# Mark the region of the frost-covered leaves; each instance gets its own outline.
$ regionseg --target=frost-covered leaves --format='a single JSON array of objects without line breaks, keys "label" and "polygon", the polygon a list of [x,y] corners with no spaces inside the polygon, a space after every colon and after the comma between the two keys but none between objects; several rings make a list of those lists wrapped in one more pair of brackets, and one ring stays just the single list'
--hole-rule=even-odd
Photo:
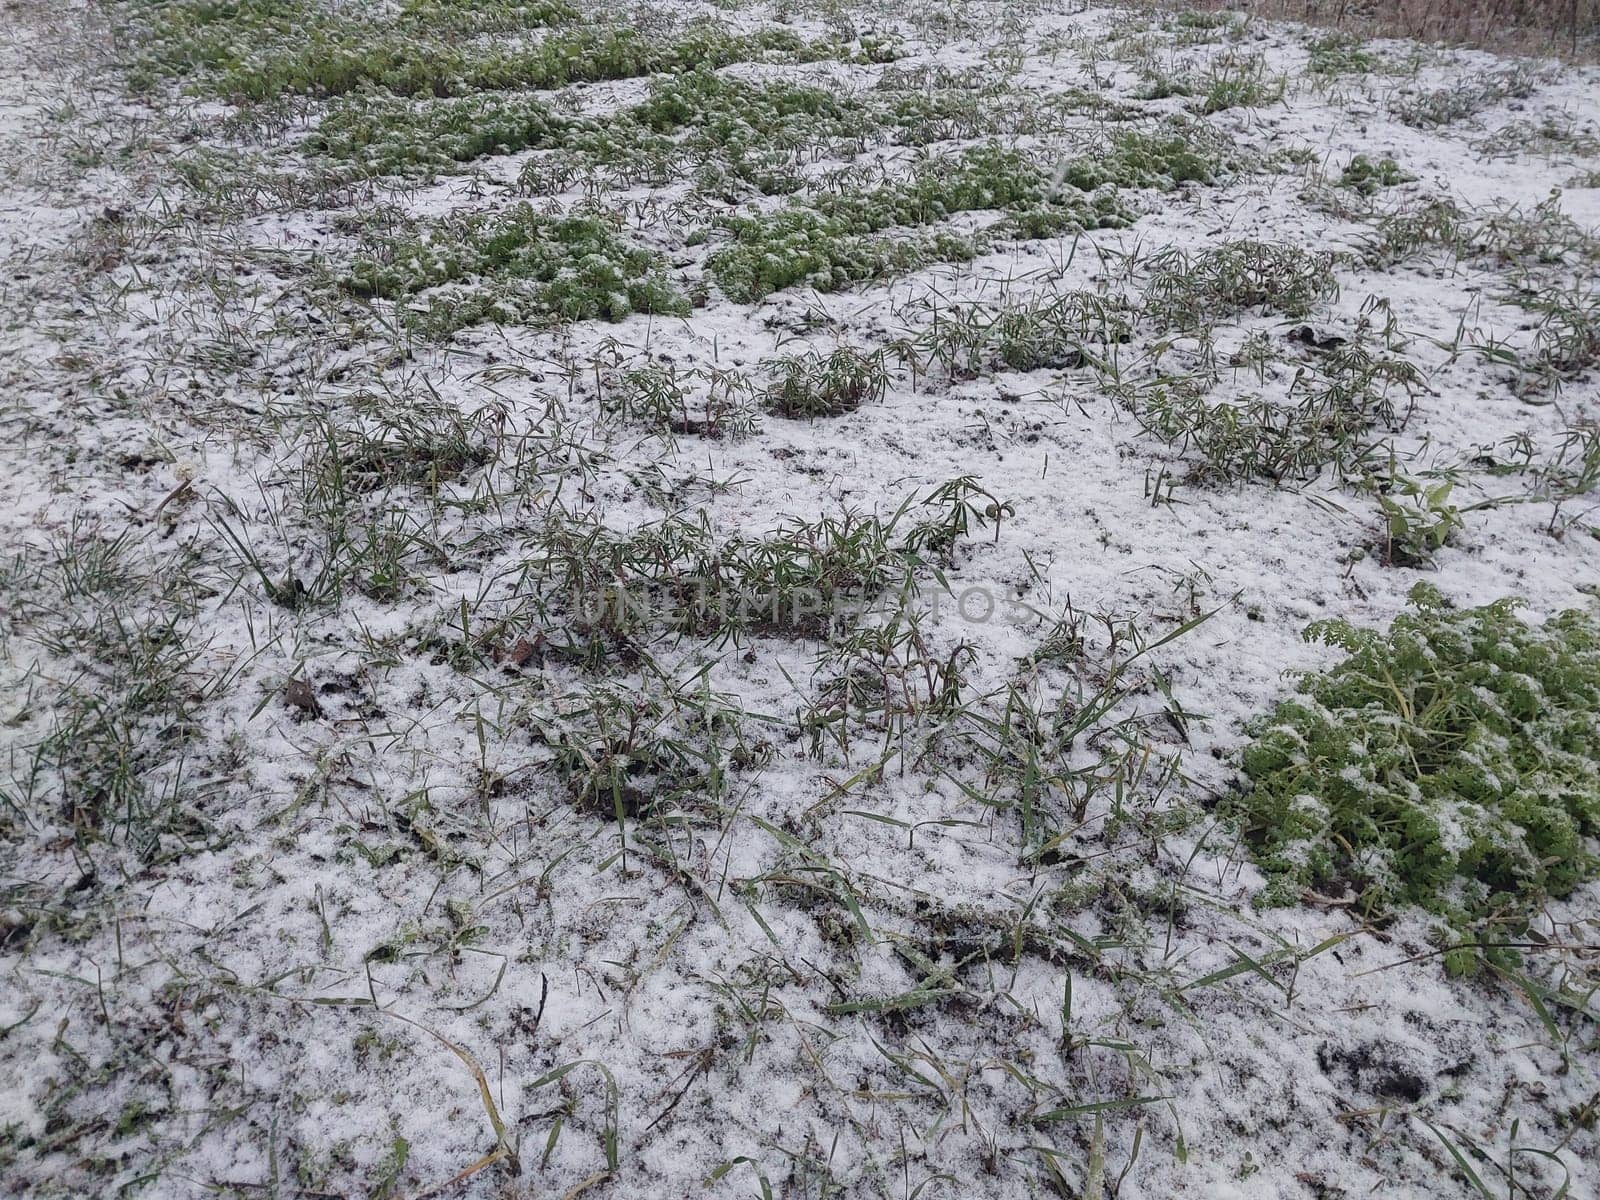
[{"label": "frost-covered leaves", "polygon": [[1336,896],[1353,893],[1362,912],[1375,913],[1400,903],[1415,903],[1471,928],[1492,919],[1523,916],[1544,897],[1564,894],[1596,873],[1596,860],[1583,840],[1600,832],[1600,623],[1592,612],[1569,611],[1538,627],[1517,618],[1510,600],[1469,610],[1450,610],[1436,590],[1421,584],[1412,592],[1413,611],[1398,618],[1387,635],[1338,620],[1315,623],[1306,635],[1348,651],[1348,659],[1325,673],[1304,676],[1299,693],[1259,726],[1242,762],[1250,786],[1231,804],[1281,900],[1291,900],[1305,887]]},{"label": "frost-covered leaves", "polygon": [[622,238],[609,223],[595,215],[547,216],[524,203],[504,214],[443,223],[430,230],[394,237],[372,236],[343,283],[354,294],[399,300],[449,284],[448,295],[435,295],[419,322],[433,332],[449,332],[480,321],[619,320],[633,313],[683,314],[689,303],[665,278],[659,256]]},{"label": "frost-covered leaves", "polygon": [[873,188],[827,192],[769,214],[722,217],[717,226],[732,235],[732,241],[713,252],[707,263],[713,279],[732,300],[751,303],[774,291],[800,283],[828,292],[933,261],[963,261],[979,252],[975,239],[943,231],[886,236],[885,231],[901,227],[914,230],[965,212],[1004,211],[1011,219],[1006,231],[1024,237],[1049,236],[1072,230],[1125,225],[1132,219],[1109,188],[1088,197],[1054,195],[1046,167],[1024,152],[982,145],[956,155],[922,160],[908,177]]}]

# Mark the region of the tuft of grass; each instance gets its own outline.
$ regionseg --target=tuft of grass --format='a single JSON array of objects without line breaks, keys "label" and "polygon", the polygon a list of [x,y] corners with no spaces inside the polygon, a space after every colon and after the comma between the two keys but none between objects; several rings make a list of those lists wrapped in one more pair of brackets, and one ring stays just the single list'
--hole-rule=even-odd
[{"label": "tuft of grass", "polygon": [[1101,360],[1111,348],[1132,339],[1133,317],[1124,301],[1085,290],[1006,300],[997,304],[978,302],[920,305],[927,312],[919,327],[902,342],[917,371],[938,371],[948,378],[976,378],[997,364],[1019,372],[1041,369],[1075,369]]},{"label": "tuft of grass", "polygon": [[640,684],[597,682],[559,700],[537,724],[542,738],[553,752],[553,768],[567,786],[573,804],[621,822],[678,807],[703,809],[720,803],[735,771],[757,765],[763,752],[747,731],[740,707],[705,690],[647,678]]},{"label": "tuft of grass", "polygon": [[813,351],[772,360],[767,365],[777,376],[766,391],[769,410],[780,417],[809,419],[838,416],[882,399],[888,388],[888,374],[885,364],[886,351],[865,354],[849,347],[840,347],[825,355]]},{"label": "tuft of grass", "polygon": [[1364,39],[1351,34],[1334,31],[1315,38],[1309,44],[1310,57],[1307,66],[1308,72],[1323,79],[1331,79],[1349,75],[1367,75],[1383,69],[1383,59],[1368,46]]},{"label": "tuft of grass", "polygon": [[1390,110],[1397,119],[1416,128],[1432,129],[1460,122],[1508,99],[1527,99],[1538,87],[1538,77],[1526,67],[1516,67],[1508,70],[1461,79],[1448,86],[1412,95],[1401,95],[1391,102]]},{"label": "tuft of grass", "polygon": [[1225,315],[1252,309],[1301,318],[1338,293],[1329,253],[1307,251],[1292,243],[1239,240],[1192,255],[1175,247],[1163,250],[1145,262],[1150,275],[1145,290],[1146,311],[1156,320],[1172,328],[1193,329]]},{"label": "tuft of grass", "polygon": [[1200,478],[1236,483],[1262,479],[1276,482],[1310,479],[1330,464],[1341,479],[1360,474],[1380,444],[1369,433],[1378,424],[1394,432],[1404,427],[1410,407],[1396,404],[1397,392],[1408,401],[1424,384],[1419,370],[1401,358],[1372,354],[1358,344],[1330,352],[1313,370],[1297,374],[1287,404],[1256,395],[1239,401],[1210,401],[1197,390],[1166,382],[1134,397],[1133,409],[1145,432],[1198,456]]},{"label": "tuft of grass", "polygon": [[199,739],[201,705],[231,680],[200,669],[206,639],[199,618],[201,599],[209,593],[188,553],[149,553],[132,527],[112,533],[97,521],[74,515],[46,546],[19,550],[0,573],[11,634],[49,654],[54,668],[12,716],[14,742],[6,775],[0,778],[0,829],[18,821],[35,828],[63,828],[79,846],[110,839],[122,840],[150,859],[158,857],[164,841],[203,829],[193,811],[187,760]]},{"label": "tuft of grass", "polygon": [[1531,355],[1523,359],[1522,366],[1528,377],[1523,382],[1524,392],[1545,390],[1576,380],[1600,363],[1600,291],[1591,286],[1577,284],[1563,289],[1551,289],[1539,295],[1519,297],[1519,302],[1542,317],[1537,327]]},{"label": "tuft of grass", "polygon": [[[1259,723],[1241,762],[1248,786],[1227,805],[1271,880],[1270,900],[1291,903],[1303,889],[1350,900],[1363,915],[1380,915],[1401,904],[1415,904],[1492,943],[1517,930],[1543,898],[1565,894],[1597,873],[1597,862],[1585,839],[1600,834],[1600,625],[1592,612],[1568,611],[1537,627],[1520,620],[1510,599],[1475,609],[1454,610],[1427,584],[1412,590],[1412,608],[1385,634],[1337,620],[1312,624],[1305,636],[1345,650],[1346,659],[1326,672],[1303,675],[1297,695]],[[1456,951],[1446,959],[1454,967],[1470,966],[1472,951]]]},{"label": "tuft of grass", "polygon": [[1236,108],[1253,108],[1275,103],[1283,98],[1287,87],[1287,77],[1270,73],[1263,55],[1228,52],[1215,58],[1199,74],[1189,90],[1197,97],[1194,108],[1204,116]]},{"label": "tuft of grass", "polygon": [[602,406],[625,421],[632,421],[664,433],[702,436],[715,439],[742,437],[755,431],[756,418],[750,395],[752,388],[742,373],[712,369],[681,371],[673,364],[651,364],[628,371],[602,395]]}]

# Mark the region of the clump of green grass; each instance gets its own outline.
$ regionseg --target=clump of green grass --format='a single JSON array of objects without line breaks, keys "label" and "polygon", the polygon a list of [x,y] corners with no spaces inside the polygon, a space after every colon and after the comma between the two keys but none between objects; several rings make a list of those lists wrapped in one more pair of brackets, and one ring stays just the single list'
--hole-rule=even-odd
[{"label": "clump of green grass", "polygon": [[1564,289],[1552,289],[1535,297],[1521,297],[1521,304],[1542,317],[1536,332],[1532,353],[1523,364],[1531,373],[1525,390],[1553,387],[1576,379],[1600,363],[1600,290],[1581,284]]},{"label": "clump of green grass", "polygon": [[1281,100],[1287,88],[1287,77],[1270,71],[1263,55],[1230,48],[1216,55],[1197,69],[1185,67],[1169,68],[1149,59],[1141,67],[1142,84],[1134,94],[1138,99],[1151,101],[1177,97],[1191,98],[1188,109],[1203,116],[1237,108],[1259,107]]},{"label": "clump of green grass", "polygon": [[1533,94],[1538,84],[1538,78],[1525,66],[1490,74],[1464,78],[1448,86],[1395,99],[1390,106],[1391,112],[1402,122],[1417,128],[1429,129],[1454,124],[1508,99],[1525,99]]},{"label": "clump of green grass", "polygon": [[[1516,617],[1512,600],[1474,609],[1452,610],[1435,589],[1421,584],[1412,591],[1413,608],[1385,634],[1337,620],[1313,624],[1305,636],[1344,649],[1348,658],[1327,672],[1303,675],[1299,694],[1258,725],[1241,761],[1248,785],[1229,805],[1271,882],[1269,901],[1293,902],[1304,889],[1351,901],[1362,915],[1379,915],[1401,904],[1416,904],[1472,934],[1512,931],[1545,897],[1564,895],[1597,873],[1596,859],[1584,840],[1600,834],[1600,625],[1592,612],[1568,611],[1537,627]],[[1453,967],[1469,967],[1475,951],[1468,947],[1446,957]]]},{"label": "clump of green grass", "polygon": [[984,501],[994,502],[974,481],[964,478],[945,482],[920,499],[910,496],[888,517],[848,510],[811,519],[790,518],[764,534],[718,539],[703,511],[697,521],[674,516],[621,533],[586,515],[560,515],[532,536],[522,586],[542,598],[541,605],[570,614],[569,627],[583,638],[644,640],[662,631],[726,641],[753,632],[779,636],[821,637],[851,624],[888,595],[915,590],[914,572],[929,559],[948,561],[960,540],[992,518]]},{"label": "clump of green grass", "polygon": [[1258,54],[1225,53],[1212,60],[1199,75],[1191,89],[1197,97],[1194,107],[1204,116],[1239,107],[1258,107],[1281,100],[1287,87],[1286,77],[1269,73],[1264,57]]},{"label": "clump of green grass", "polygon": [[1079,368],[1104,358],[1112,347],[1132,339],[1133,317],[1123,299],[1086,291],[1068,291],[990,303],[924,304],[925,318],[903,343],[917,372],[938,370],[949,378],[976,378],[997,364],[1018,371]]},{"label": "clump of green grass", "polygon": [[814,419],[841,415],[884,398],[889,382],[883,351],[866,354],[848,347],[840,347],[825,355],[815,352],[787,356],[768,363],[777,375],[767,392],[768,407],[776,415],[792,418]]},{"label": "clump of green grass", "polygon": [[1169,327],[1192,329],[1226,315],[1252,309],[1294,317],[1305,317],[1320,303],[1337,294],[1330,254],[1307,251],[1291,243],[1239,240],[1192,255],[1175,247],[1159,252],[1146,263],[1150,274],[1145,290],[1147,313]]},{"label": "clump of green grass", "polygon": [[686,315],[690,304],[666,279],[659,256],[624,240],[610,223],[595,214],[548,216],[523,203],[505,213],[447,221],[424,231],[390,235],[369,235],[342,283],[354,295],[399,300],[445,287],[449,295],[435,295],[420,325],[439,335],[485,320],[509,322],[620,320],[634,313]]},{"label": "clump of green grass", "polygon": [[750,395],[750,384],[741,372],[711,368],[681,371],[673,364],[651,364],[625,372],[602,396],[603,407],[626,421],[633,421],[659,432],[700,436],[716,439],[745,436],[755,430],[756,418]]},{"label": "clump of green grass", "polygon": [[1381,214],[1374,223],[1373,231],[1363,238],[1362,255],[1369,265],[1380,268],[1392,267],[1424,249],[1438,247],[1462,254],[1469,236],[1469,215],[1449,198],[1425,197],[1410,201]]},{"label": "clump of green grass", "polygon": [[1520,159],[1533,154],[1541,154],[1553,159],[1587,158],[1600,157],[1600,138],[1591,127],[1585,127],[1572,121],[1562,122],[1550,115],[1538,120],[1513,120],[1473,144],[1474,150],[1488,158]]},{"label": "clump of green grass", "polygon": [[1351,34],[1334,31],[1315,38],[1309,44],[1310,56],[1307,68],[1308,72],[1323,79],[1330,79],[1346,75],[1366,75],[1382,69],[1383,59],[1370,49],[1364,40]]},{"label": "clump of green grass", "polygon": [[564,699],[559,714],[537,722],[542,737],[554,752],[553,766],[577,806],[617,820],[648,816],[679,806],[700,809],[721,801],[736,770],[757,765],[763,756],[759,742],[746,731],[743,713],[736,705],[703,689],[688,689],[647,679],[642,687],[602,681]]},{"label": "clump of green grass", "polygon": [[1145,432],[1198,457],[1198,475],[1203,479],[1236,483],[1263,479],[1275,482],[1309,479],[1331,464],[1341,479],[1359,473],[1378,447],[1369,432],[1378,424],[1395,431],[1405,426],[1412,396],[1424,385],[1420,371],[1405,359],[1372,354],[1359,344],[1333,351],[1318,362],[1314,370],[1298,373],[1286,404],[1258,395],[1235,401],[1210,401],[1198,389],[1164,381],[1132,398],[1132,407]]},{"label": "clump of green grass", "polygon": [[1563,211],[1555,194],[1528,210],[1516,205],[1476,209],[1463,208],[1448,198],[1424,197],[1401,205],[1379,215],[1363,245],[1364,258],[1373,266],[1388,267],[1424,250],[1437,249],[1453,257],[1490,257],[1503,264],[1580,265],[1600,258],[1600,241]]},{"label": "clump of green grass", "polygon": [[886,519],[852,512],[789,521],[764,535],[717,540],[706,522],[670,518],[621,534],[586,519],[560,520],[537,535],[527,569],[531,583],[571,610],[573,629],[583,636],[645,638],[656,629],[726,640],[751,631],[788,636],[822,636],[876,599],[888,586],[904,581],[913,567],[906,540],[895,533],[903,510]]},{"label": "clump of green grass", "polygon": [[76,514],[43,546],[18,547],[0,566],[0,591],[5,597],[10,635],[45,652],[54,662],[12,712],[12,750],[0,782],[0,830],[12,831],[14,821],[68,830],[79,845],[121,839],[154,859],[164,838],[198,832],[186,767],[198,739],[200,706],[230,681],[228,675],[208,679],[199,668],[206,643],[198,607],[207,590],[191,554],[153,552],[128,525],[113,535],[93,520]]}]

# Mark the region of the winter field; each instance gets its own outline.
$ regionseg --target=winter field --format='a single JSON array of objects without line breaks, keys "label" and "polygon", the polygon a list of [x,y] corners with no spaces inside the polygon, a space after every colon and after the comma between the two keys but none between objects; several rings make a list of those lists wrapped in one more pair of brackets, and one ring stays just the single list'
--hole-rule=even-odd
[{"label": "winter field", "polygon": [[0,1196],[1135,1199],[1595,1198],[1600,1178],[1600,68],[1178,9],[1087,8],[1073,0],[664,0],[634,9],[556,0],[8,0],[0,51],[0,454]]}]

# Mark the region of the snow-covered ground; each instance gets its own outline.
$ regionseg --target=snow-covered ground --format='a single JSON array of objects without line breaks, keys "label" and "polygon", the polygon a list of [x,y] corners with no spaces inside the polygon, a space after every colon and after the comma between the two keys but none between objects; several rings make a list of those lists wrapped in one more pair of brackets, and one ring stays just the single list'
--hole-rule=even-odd
[{"label": "snow-covered ground", "polygon": [[[0,1189],[3,1195],[1205,1197],[1600,1195],[1595,1029],[1600,885],[1545,905],[1522,978],[1583,999],[1575,1010],[1504,974],[1447,975],[1434,922],[1417,910],[1363,924],[1336,896],[1263,907],[1263,877],[1216,802],[1236,787],[1247,725],[1340,654],[1300,635],[1325,616],[1386,627],[1424,580],[1461,606],[1517,597],[1532,620],[1593,604],[1600,568],[1592,495],[1555,506],[1503,465],[1523,437],[1541,461],[1597,420],[1600,368],[1579,366],[1554,385],[1518,372],[1540,343],[1529,296],[1595,296],[1600,196],[1600,69],[1383,42],[1348,72],[1311,69],[1317,31],[1054,5],[659,5],[643,27],[693,15],[815,38],[894,34],[895,61],[734,61],[729,78],[812,83],[855,99],[890,89],[973,96],[992,124],[926,148],[882,136],[796,153],[808,181],[853,161],[901,179],[917,155],[995,139],[1053,159],[1104,158],[1109,138],[1167,117],[1223,134],[1235,160],[1206,181],[1119,189],[1138,218],[1123,228],[982,243],[978,254],[826,293],[798,285],[740,304],[711,284],[690,315],[470,326],[442,339],[405,326],[405,306],[350,297],[337,282],[386,221],[510,210],[601,210],[691,294],[725,235],[694,236],[728,205],[686,178],[614,181],[596,167],[531,200],[517,181],[546,148],[480,158],[431,179],[317,186],[312,101],[241,110],[164,80],[153,98],[125,91],[123,8],[15,2],[1,57],[1,573]],[[819,640],[760,628],[734,637],[644,625],[577,645],[559,569],[616,577],[603,536],[699,527],[717,545],[847,513],[909,527],[950,480],[969,480],[966,534],[913,566],[915,626],[887,652],[850,635],[890,623],[880,612]],[[1321,368],[1301,328],[1415,367],[1409,419],[1372,430],[1392,477],[1453,482],[1462,527],[1424,564],[1395,560],[1374,490],[1332,470],[1284,480],[1206,478],[1195,446],[1153,437],[1146,407],[1155,391],[1288,401]],[[1131,333],[1045,368],[948,372],[906,348],[951,314],[1077,292],[1129,306]],[[1196,258],[1241,241],[1326,254],[1336,283],[1302,315],[1251,307],[1168,329],[1142,311],[1164,250]],[[1114,702],[1069,760],[1121,783],[1046,811],[1048,849],[1026,842],[1017,805],[979,753],[1020,697],[1051,708],[1110,693]],[[700,406],[716,371],[752,380],[753,430],[715,439],[616,412],[625,373],[650,363],[677,371]],[[797,420],[762,410],[774,357],[884,348],[885,392],[844,414]],[[1382,220],[1448,198],[1479,232],[1465,245],[1367,253]],[[1198,75],[1222,56],[1263,90],[1219,111],[1150,81]],[[571,85],[552,109],[609,118],[650,94],[645,78]],[[654,803],[609,787],[670,761],[697,785]],[[1440,124],[1407,123],[1417,97],[1489,87],[1472,111]],[[1355,156],[1393,160],[1404,177],[1368,196],[1337,184]],[[840,679],[880,704],[836,739]],[[1085,643],[1058,661],[1039,651],[1078,614]],[[947,218],[963,234],[995,219],[981,210]]]}]

